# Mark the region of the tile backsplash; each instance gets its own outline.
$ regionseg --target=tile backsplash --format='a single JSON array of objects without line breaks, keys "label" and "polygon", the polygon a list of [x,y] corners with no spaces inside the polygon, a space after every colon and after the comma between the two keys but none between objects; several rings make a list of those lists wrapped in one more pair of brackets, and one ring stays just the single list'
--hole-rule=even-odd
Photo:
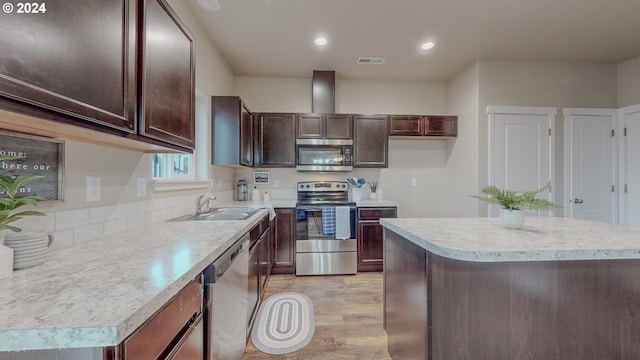
[{"label": "tile backsplash", "polygon": [[[41,217],[26,217],[15,223],[25,231],[43,231],[52,235],[52,242],[50,246],[50,250],[66,248],[84,242],[98,240],[104,236],[116,234],[134,228],[161,222],[194,212],[194,203],[198,195],[191,195],[123,203],[112,205],[71,210],[46,212],[47,216]],[[214,203],[221,203],[233,201],[233,192],[216,192],[217,199]]]}]

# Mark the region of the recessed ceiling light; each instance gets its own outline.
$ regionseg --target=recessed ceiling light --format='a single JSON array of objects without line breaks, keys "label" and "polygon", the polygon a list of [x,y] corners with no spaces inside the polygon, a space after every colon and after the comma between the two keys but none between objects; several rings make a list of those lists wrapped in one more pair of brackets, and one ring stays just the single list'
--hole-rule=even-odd
[{"label": "recessed ceiling light", "polygon": [[423,50],[427,50],[431,49],[436,45],[432,42],[425,42],[421,44],[420,48]]},{"label": "recessed ceiling light", "polygon": [[319,46],[323,46],[327,44],[328,42],[328,40],[324,37],[319,37],[314,40],[315,44]]}]

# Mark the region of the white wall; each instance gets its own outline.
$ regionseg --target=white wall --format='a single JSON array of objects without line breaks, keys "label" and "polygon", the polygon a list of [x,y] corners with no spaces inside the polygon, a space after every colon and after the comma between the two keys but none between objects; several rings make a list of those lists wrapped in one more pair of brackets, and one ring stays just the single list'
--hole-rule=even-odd
[{"label": "white wall", "polygon": [[[489,105],[512,106],[547,106],[559,108],[556,120],[556,151],[555,164],[556,201],[561,203],[564,195],[563,182],[564,173],[563,148],[563,132],[564,126],[561,107],[584,107],[613,108],[617,107],[617,66],[609,64],[592,64],[557,62],[495,61],[479,60],[479,126],[478,130],[480,159],[479,164],[479,180],[480,188],[488,183],[488,119],[485,108]],[[480,215],[486,214],[486,206],[480,209]]]},{"label": "white wall", "polygon": [[311,112],[311,79],[283,78],[241,77],[237,77],[235,85],[236,95],[241,97],[253,112],[282,112],[305,113]]},{"label": "white wall", "polygon": [[336,80],[336,112],[341,113],[376,114],[405,114],[409,115],[416,114],[446,114],[446,84],[433,82],[387,81],[341,80]]},{"label": "white wall", "polygon": [[[280,193],[287,190],[294,191],[297,182],[315,180],[338,180],[343,181],[348,177],[362,177],[369,181],[378,181],[384,198],[399,201],[399,217],[412,217],[439,216],[446,201],[442,188],[446,183],[446,163],[447,151],[445,143],[437,141],[416,141],[404,140],[390,142],[390,164],[388,169],[359,170],[344,174],[299,173],[292,169],[263,169],[272,172],[272,179],[278,179],[280,183],[279,188],[274,188],[272,184],[259,186],[264,190]],[[446,114],[446,84],[442,83],[399,81],[378,81],[336,80],[336,113],[379,114]],[[243,98],[254,112],[311,112],[311,79],[260,78],[256,77],[237,77],[236,94]],[[253,170],[236,170],[236,179],[251,179]],[[414,188],[409,187],[411,178],[416,178],[418,186]]]},{"label": "white wall", "polygon": [[617,78],[618,84],[617,91],[618,89],[618,99],[617,106],[620,108],[637,104],[640,104],[640,57],[636,58],[618,65],[618,74]]},{"label": "white wall", "polygon": [[479,193],[479,154],[478,150],[479,144],[478,134],[479,122],[478,112],[479,102],[478,96],[479,84],[478,64],[474,63],[447,83],[447,112],[458,115],[458,137],[454,140],[448,142],[447,147],[448,155],[446,169],[446,192],[447,200],[442,210],[442,216],[477,216],[480,204],[468,195],[473,195]]}]

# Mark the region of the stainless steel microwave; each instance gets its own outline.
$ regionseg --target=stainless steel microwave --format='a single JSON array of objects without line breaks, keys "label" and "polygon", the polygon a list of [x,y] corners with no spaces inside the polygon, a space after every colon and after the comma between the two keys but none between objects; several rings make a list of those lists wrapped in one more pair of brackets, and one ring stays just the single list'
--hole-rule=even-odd
[{"label": "stainless steel microwave", "polygon": [[353,140],[344,140],[338,139],[334,140],[324,139],[296,139],[297,164],[296,169],[299,171],[308,171],[347,172],[353,170]]}]

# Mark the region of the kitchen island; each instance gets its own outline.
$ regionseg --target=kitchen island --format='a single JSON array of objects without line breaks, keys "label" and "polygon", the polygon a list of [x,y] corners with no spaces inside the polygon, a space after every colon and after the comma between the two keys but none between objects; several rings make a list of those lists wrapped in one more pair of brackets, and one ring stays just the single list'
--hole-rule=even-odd
[{"label": "kitchen island", "polygon": [[495,218],[441,218],[436,219],[383,219],[379,222],[385,227],[385,326],[389,339],[389,354],[397,359],[436,359],[441,360],[474,359],[640,359],[640,228],[563,218],[528,218],[521,230],[504,229]]}]

